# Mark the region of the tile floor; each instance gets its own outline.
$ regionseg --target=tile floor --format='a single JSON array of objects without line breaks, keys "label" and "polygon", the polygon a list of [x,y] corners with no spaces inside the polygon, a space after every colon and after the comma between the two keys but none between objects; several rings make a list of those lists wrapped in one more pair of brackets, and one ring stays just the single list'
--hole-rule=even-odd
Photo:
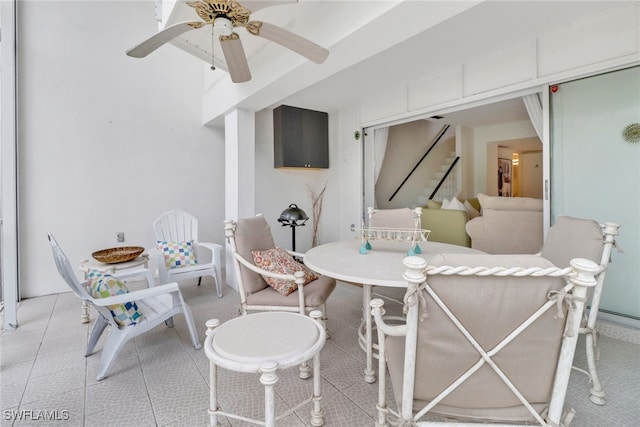
[{"label": "tile floor", "polygon": [[[175,318],[175,328],[158,327],[128,344],[110,369],[108,378],[98,383],[95,378],[102,345],[98,345],[97,354],[84,358],[84,351],[91,324],[81,324],[79,302],[70,292],[24,300],[18,308],[20,327],[13,331],[3,331],[0,336],[0,426],[52,425],[69,426],[206,426],[208,422],[208,362],[203,350],[193,350],[182,316]],[[377,384],[369,385],[363,381],[364,356],[356,342],[356,329],[361,317],[361,294],[359,288],[340,283],[330,300],[329,310],[331,338],[322,350],[323,404],[326,426],[358,427],[374,425]],[[640,426],[640,345],[602,335],[600,370],[609,402],[604,406],[595,406],[588,401],[588,381],[586,375],[573,371],[566,405],[577,410],[572,427]],[[220,406],[231,412],[239,410],[247,417],[262,418],[263,390],[256,376],[220,371]],[[200,288],[192,281],[181,284],[185,298],[191,306],[200,337],[204,337],[204,322],[210,318],[229,319],[237,315],[238,295],[228,288],[223,299],[216,298],[213,284],[204,280]],[[312,381],[299,380],[296,368],[282,372],[276,388],[276,405],[278,413],[285,412],[311,393]],[[280,420],[278,426],[304,426],[308,425],[310,405],[306,405]],[[12,418],[13,410],[25,410],[50,411],[59,421],[17,420]],[[576,365],[586,367],[584,351],[577,351]],[[223,425],[244,426],[249,424],[225,419]]]}]

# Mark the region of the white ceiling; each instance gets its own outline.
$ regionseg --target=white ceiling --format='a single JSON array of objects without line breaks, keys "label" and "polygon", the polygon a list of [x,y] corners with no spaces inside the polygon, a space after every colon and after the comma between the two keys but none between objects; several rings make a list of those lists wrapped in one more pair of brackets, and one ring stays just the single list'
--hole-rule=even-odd
[{"label": "white ceiling", "polygon": [[[215,102],[220,104],[212,114],[217,115],[238,107],[256,111],[285,104],[324,111],[335,111],[364,97],[381,87],[398,82],[413,80],[429,72],[436,60],[439,68],[458,63],[460,57],[478,56],[515,42],[532,40],[539,33],[564,29],[589,17],[634,4],[628,1],[443,1],[421,0],[394,1],[342,0],[301,0],[295,3],[266,8],[251,14],[251,20],[260,20],[281,26],[328,48],[331,52],[326,64],[316,65],[278,45],[250,35],[243,29],[237,29],[245,49],[253,77],[252,81],[235,86],[223,74],[214,82]],[[529,119],[520,98],[445,115],[449,121],[474,127]],[[188,32],[176,45],[209,62],[211,55],[211,27]],[[168,23],[198,19],[191,7],[179,4]],[[217,65],[225,69],[224,61],[218,60]],[[213,47],[217,58],[221,49]]]}]

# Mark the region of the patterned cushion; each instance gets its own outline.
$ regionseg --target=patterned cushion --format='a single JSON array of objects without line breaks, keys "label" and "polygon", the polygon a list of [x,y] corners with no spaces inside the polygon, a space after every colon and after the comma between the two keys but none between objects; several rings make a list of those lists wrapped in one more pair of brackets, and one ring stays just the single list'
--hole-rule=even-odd
[{"label": "patterned cushion", "polygon": [[158,249],[163,253],[167,270],[168,269],[186,267],[198,264],[196,259],[192,241],[172,242],[162,241],[158,241],[157,244]]},{"label": "patterned cushion", "polygon": [[[128,293],[129,292],[125,284],[121,281],[110,275],[96,270],[93,270],[88,273],[88,289],[91,295],[97,299]],[[138,305],[134,302],[128,302],[123,304],[116,304],[108,306],[115,321],[119,325],[123,327],[138,323],[142,315],[138,310]]]},{"label": "patterned cushion", "polygon": [[[292,257],[285,249],[276,247],[265,251],[252,251],[255,265],[270,272],[285,274],[293,274],[298,271],[304,272],[305,284],[317,279],[316,275],[304,265],[297,262]],[[297,289],[297,283],[279,279],[263,276],[264,280],[274,289],[283,295],[287,296]]]}]

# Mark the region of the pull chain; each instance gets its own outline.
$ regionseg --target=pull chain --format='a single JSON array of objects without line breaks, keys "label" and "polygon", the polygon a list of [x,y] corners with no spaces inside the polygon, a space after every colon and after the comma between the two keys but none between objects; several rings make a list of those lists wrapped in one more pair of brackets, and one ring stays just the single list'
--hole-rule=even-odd
[{"label": "pull chain", "polygon": [[216,68],[214,64],[215,57],[214,54],[215,38],[214,29],[214,25],[211,25],[211,35],[212,41],[211,60],[211,65],[210,69],[214,71],[216,70]]}]

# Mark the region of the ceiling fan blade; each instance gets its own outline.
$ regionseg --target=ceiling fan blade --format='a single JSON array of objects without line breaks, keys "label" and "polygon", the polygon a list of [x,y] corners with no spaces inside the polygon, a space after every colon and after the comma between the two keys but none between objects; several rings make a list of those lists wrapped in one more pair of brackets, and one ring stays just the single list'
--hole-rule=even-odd
[{"label": "ceiling fan blade", "polygon": [[296,34],[275,25],[259,21],[251,21],[246,26],[247,31],[251,34],[261,37],[279,44],[303,56],[316,63],[320,64],[324,62],[329,55],[329,51],[313,42]]},{"label": "ceiling fan blade", "polygon": [[202,27],[206,23],[195,21],[190,21],[186,22],[183,22],[172,25],[166,28],[134,47],[126,51],[127,55],[132,57],[141,58],[145,57],[167,42],[180,35],[191,30]]},{"label": "ceiling fan blade", "polygon": [[235,32],[228,36],[220,36],[220,40],[226,64],[231,77],[232,82],[236,83],[240,83],[248,81],[251,79],[251,75],[245,53],[239,36]]},{"label": "ceiling fan blade", "polygon": [[255,12],[262,9],[269,7],[282,5],[287,4],[297,3],[299,0],[249,0],[245,1],[242,1],[242,5],[250,10],[250,11]]}]

